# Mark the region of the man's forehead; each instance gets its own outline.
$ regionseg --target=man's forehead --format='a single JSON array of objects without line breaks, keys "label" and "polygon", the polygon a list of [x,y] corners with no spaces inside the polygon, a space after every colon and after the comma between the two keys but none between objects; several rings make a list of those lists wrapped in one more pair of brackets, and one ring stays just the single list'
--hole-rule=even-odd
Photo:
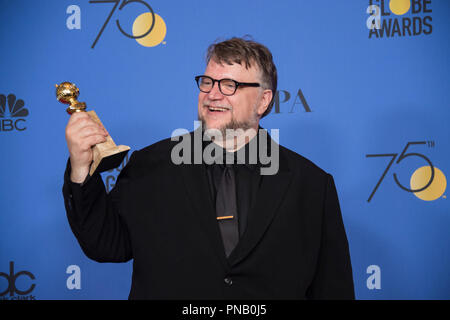
[{"label": "man's forehead", "polygon": [[210,57],[210,59],[206,62],[210,63],[209,62],[213,61],[218,64],[223,65],[230,65],[237,64],[248,69],[254,67],[254,68],[258,68],[258,64],[256,60],[253,58],[246,58],[234,56],[220,56],[214,55]]},{"label": "man's forehead", "polygon": [[211,59],[207,64],[205,72],[217,72],[225,74],[229,74],[231,75],[236,73],[243,74],[247,74],[251,75],[253,74],[258,75],[259,69],[256,63],[254,62],[247,67],[244,61],[240,63],[231,61],[223,61],[225,60],[220,61],[216,59]]}]

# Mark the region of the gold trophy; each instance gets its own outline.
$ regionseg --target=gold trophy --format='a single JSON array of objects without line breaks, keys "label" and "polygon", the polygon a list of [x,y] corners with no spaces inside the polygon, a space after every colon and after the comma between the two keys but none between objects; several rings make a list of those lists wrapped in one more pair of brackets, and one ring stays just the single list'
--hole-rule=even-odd
[{"label": "gold trophy", "polygon": [[[119,166],[130,149],[130,147],[122,145],[117,146],[114,142],[110,135],[108,135],[105,142],[93,146],[93,162],[91,165],[89,174],[92,176],[96,170],[99,172],[110,170]],[[56,85],[56,94],[57,100],[64,104],[69,104],[69,107],[65,110],[70,114],[77,112],[86,112],[86,103],[77,101],[77,97],[79,96],[79,90],[74,83],[67,82],[63,82],[59,85]],[[87,112],[94,121],[103,127],[103,125],[93,109],[92,110]]]}]

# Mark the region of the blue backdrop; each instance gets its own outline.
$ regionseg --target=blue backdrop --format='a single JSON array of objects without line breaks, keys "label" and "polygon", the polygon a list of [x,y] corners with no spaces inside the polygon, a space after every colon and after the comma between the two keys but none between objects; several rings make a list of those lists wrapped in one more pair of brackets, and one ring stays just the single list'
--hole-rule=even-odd
[{"label": "blue backdrop", "polygon": [[[118,1],[107,3],[83,0],[1,1],[0,5],[0,144],[1,148],[0,169],[0,299],[126,299],[130,289],[132,262],[121,264],[101,264],[85,258],[68,225],[61,190],[68,153],[64,133],[68,118],[63,105],[56,101],[54,85],[66,81],[74,82],[81,90],[79,99],[95,110],[117,144],[129,145],[133,151],[168,137],[177,128],[193,129],[197,114],[197,88],[193,77],[204,72],[206,47],[215,40],[248,34],[271,49],[279,74],[278,94],[273,111],[261,123],[264,128],[279,128],[281,144],[308,158],[335,177],[351,253],[357,299],[450,299],[450,239],[449,235],[450,215],[446,186],[449,174],[450,58],[450,4],[447,0],[259,1]],[[136,20],[152,21],[149,6],[155,14],[155,23],[144,44],[130,37]],[[102,174],[109,190],[113,185],[120,168]],[[135,36],[145,32],[135,27]]]}]

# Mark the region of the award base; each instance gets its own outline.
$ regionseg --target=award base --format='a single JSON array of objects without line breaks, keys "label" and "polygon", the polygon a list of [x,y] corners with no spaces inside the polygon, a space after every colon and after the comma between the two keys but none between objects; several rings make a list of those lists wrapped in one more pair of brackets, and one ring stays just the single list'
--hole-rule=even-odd
[{"label": "award base", "polygon": [[[114,142],[110,135],[108,135],[105,142],[97,144],[93,148],[93,162],[91,166],[89,174],[92,176],[95,172],[102,172],[110,170],[115,168],[119,166],[130,149],[130,147],[122,145],[117,146]],[[94,121],[99,124],[103,127],[103,125],[98,117],[95,112],[92,110],[87,112]]]}]

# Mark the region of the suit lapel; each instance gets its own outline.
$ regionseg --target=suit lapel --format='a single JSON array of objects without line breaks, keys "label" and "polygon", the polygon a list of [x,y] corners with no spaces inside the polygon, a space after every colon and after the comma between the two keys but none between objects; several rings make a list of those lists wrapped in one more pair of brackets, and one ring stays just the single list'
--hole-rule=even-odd
[{"label": "suit lapel", "polygon": [[[204,164],[180,164],[184,185],[184,186],[190,200],[193,211],[193,220],[198,221],[208,238],[208,242],[219,259],[225,268],[228,268],[228,264],[224,249],[218,224],[215,217],[215,212],[210,194],[209,183],[205,166]],[[191,137],[193,140],[193,136],[191,133]]]},{"label": "suit lapel", "polygon": [[253,207],[249,212],[247,228],[235,249],[229,256],[229,261],[230,265],[234,265],[238,263],[248,255],[258,243],[278,212],[282,201],[290,183],[292,178],[286,162],[280,150],[280,167],[278,173],[274,175],[266,175],[262,176],[261,186],[257,192],[256,202]]}]

